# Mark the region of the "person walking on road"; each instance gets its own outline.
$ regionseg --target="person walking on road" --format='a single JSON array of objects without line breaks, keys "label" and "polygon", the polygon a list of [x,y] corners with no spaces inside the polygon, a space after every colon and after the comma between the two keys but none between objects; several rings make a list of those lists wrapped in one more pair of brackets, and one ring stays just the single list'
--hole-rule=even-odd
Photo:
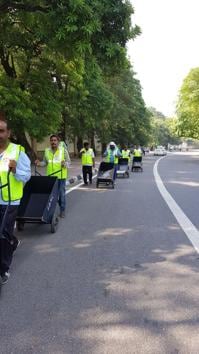
[{"label": "person walking on road", "polygon": [[114,172],[113,179],[115,182],[116,176],[116,175],[118,167],[118,158],[121,157],[122,157],[122,155],[118,148],[114,142],[110,142],[108,145],[106,150],[104,154],[105,158],[105,161],[110,163],[114,163]]},{"label": "person walking on road", "polygon": [[65,194],[66,188],[66,180],[68,176],[68,172],[67,165],[70,160],[70,158],[67,151],[64,147],[59,145],[60,141],[59,142],[59,138],[56,134],[52,134],[50,137],[50,147],[45,149],[45,151],[43,161],[36,160],[35,163],[38,166],[46,166],[46,172],[47,176],[51,175],[58,178],[59,197],[58,200],[59,205],[60,209],[60,217],[65,218],[66,198]]},{"label": "person walking on road", "polygon": [[133,157],[142,157],[142,151],[140,147],[136,146],[133,152]]},{"label": "person walking on road", "polygon": [[129,163],[130,162],[131,154],[130,150],[126,147],[128,146],[124,146],[124,149],[123,147],[121,154],[122,152],[122,158],[128,158]]},{"label": "person walking on road", "polygon": [[84,143],[84,148],[81,149],[80,153],[82,164],[82,169],[84,184],[86,185],[88,184],[87,179],[87,174],[89,177],[89,183],[92,184],[92,168],[96,167],[95,166],[95,157],[93,149],[89,147],[89,143],[87,142]]},{"label": "person walking on road", "polygon": [[[30,179],[31,175],[30,161],[28,157],[21,148],[21,146],[10,142],[9,140],[11,131],[8,122],[6,120],[0,120],[0,183],[1,187],[0,200],[0,223],[1,227],[0,242],[0,279],[2,284],[5,284],[8,280],[10,275],[9,271],[12,261],[13,253],[21,242],[13,235],[18,206],[23,195],[23,188],[25,183]],[[7,184],[7,183],[9,183],[9,188]]]}]

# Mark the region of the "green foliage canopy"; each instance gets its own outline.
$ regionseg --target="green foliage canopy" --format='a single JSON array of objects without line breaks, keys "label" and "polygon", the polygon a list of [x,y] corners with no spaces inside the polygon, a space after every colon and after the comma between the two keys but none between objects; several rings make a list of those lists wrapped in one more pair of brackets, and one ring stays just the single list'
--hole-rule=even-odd
[{"label": "green foliage canopy", "polygon": [[96,133],[103,143],[107,138],[130,143],[133,139],[143,143],[147,140],[150,125],[147,111],[142,97],[140,84],[128,62],[126,48],[127,41],[136,37],[140,32],[139,27],[130,23],[134,10],[129,0],[115,0],[111,1],[101,0],[38,0],[32,1],[28,0],[2,1],[0,1],[0,109],[5,110],[12,123],[16,138],[25,140],[25,132],[35,139],[40,140],[63,125],[69,136],[91,137]]},{"label": "green foliage canopy", "polygon": [[186,137],[197,139],[199,138],[199,68],[192,69],[184,80],[182,86],[180,90],[179,98],[177,108],[177,113],[179,118],[178,131],[181,136]]},{"label": "green foliage canopy", "polygon": [[166,147],[169,144],[173,144],[175,145],[180,143],[180,140],[178,136],[178,119],[176,118],[170,118],[166,117],[163,113],[158,111],[153,107],[149,107],[148,109],[150,113],[151,117],[150,119],[151,123],[151,133],[150,144],[154,146],[156,146],[161,145]]}]

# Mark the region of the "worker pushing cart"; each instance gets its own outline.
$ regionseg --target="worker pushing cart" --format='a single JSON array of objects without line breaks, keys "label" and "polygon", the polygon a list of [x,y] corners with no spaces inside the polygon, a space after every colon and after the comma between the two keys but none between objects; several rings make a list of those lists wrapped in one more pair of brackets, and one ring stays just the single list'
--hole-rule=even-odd
[{"label": "worker pushing cart", "polygon": [[18,206],[23,195],[23,189],[24,185],[29,179],[31,175],[30,161],[24,151],[22,151],[21,146],[10,142],[9,138],[11,133],[8,123],[3,112],[0,116],[0,186],[1,190],[0,197],[0,280],[3,285],[8,281],[10,274],[9,270],[12,262],[13,253],[19,244],[19,242],[13,234],[15,221],[16,219]]}]

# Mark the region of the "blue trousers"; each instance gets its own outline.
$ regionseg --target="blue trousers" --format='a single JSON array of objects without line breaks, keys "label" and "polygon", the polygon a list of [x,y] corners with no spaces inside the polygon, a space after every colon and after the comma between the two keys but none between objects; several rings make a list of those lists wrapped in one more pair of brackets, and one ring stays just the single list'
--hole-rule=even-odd
[{"label": "blue trousers", "polygon": [[65,195],[66,189],[66,179],[59,179],[58,181],[58,185],[59,193],[58,202],[60,207],[60,211],[62,212],[65,211],[66,203],[66,193]]}]

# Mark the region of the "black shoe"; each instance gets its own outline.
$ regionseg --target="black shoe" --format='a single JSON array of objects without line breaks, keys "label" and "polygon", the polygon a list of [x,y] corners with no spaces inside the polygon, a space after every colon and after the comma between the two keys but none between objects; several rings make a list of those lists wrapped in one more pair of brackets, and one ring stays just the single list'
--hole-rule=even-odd
[{"label": "black shoe", "polygon": [[91,184],[92,184],[92,181],[88,182]]},{"label": "black shoe", "polygon": [[88,185],[88,182],[84,182],[84,185]]},{"label": "black shoe", "polygon": [[10,273],[9,272],[5,272],[2,276],[1,274],[1,284],[3,285],[7,283],[10,276]]}]

